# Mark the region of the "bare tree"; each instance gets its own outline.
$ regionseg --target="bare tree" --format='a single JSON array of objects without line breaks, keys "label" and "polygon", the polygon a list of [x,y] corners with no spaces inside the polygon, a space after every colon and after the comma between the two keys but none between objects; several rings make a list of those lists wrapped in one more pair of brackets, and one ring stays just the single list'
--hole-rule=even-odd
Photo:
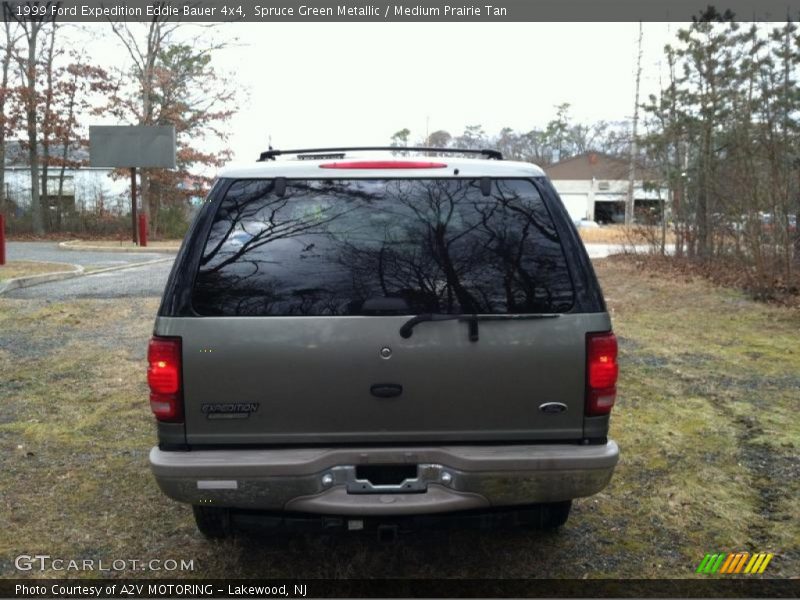
[{"label": "bare tree", "polygon": [[5,19],[14,18],[22,29],[28,51],[16,57],[21,78],[23,82],[21,93],[25,116],[27,134],[28,156],[30,167],[32,228],[35,234],[40,235],[44,233],[39,185],[38,122],[38,92],[37,85],[40,36],[49,22],[55,25],[53,17],[46,16],[55,13],[50,8],[60,3],[47,1],[44,5],[43,16],[32,16],[18,17],[12,2],[4,2]]},{"label": "bare tree", "polygon": [[[138,86],[140,104],[136,115],[140,125],[154,125],[153,102],[153,94],[156,83],[156,62],[159,55],[168,45],[171,37],[179,26],[179,23],[169,21],[164,17],[156,16],[148,23],[141,26],[145,28],[145,35],[141,36],[141,28],[122,22],[109,21],[114,33],[124,46],[132,62],[133,76]],[[149,223],[150,221],[151,205],[149,178],[149,169],[140,169],[141,182],[140,193],[142,209]],[[158,5],[166,5],[164,1]]]},{"label": "bare tree", "polygon": [[[57,26],[54,22],[50,29],[49,42],[45,42],[44,63],[43,62],[45,84],[42,91],[43,111],[41,138],[41,153],[39,157],[41,164],[41,200],[45,203],[45,207],[49,207],[48,172],[50,161],[50,150],[54,121],[52,111],[54,89],[53,88],[53,76]],[[60,222],[60,206],[57,213]],[[47,224],[52,227],[52,223]]]},{"label": "bare tree", "polygon": [[0,87],[0,213],[4,212],[6,199],[5,184],[5,169],[6,139],[12,128],[9,113],[9,101],[12,93],[11,78],[12,74],[11,63],[16,52],[16,48],[21,36],[19,29],[12,20],[6,19],[4,23],[4,42],[0,67],[2,71]]},{"label": "bare tree", "polygon": [[[160,205],[178,185],[194,177],[187,172],[188,165],[195,163],[218,166],[227,158],[228,152],[208,153],[197,148],[197,140],[209,135],[225,140],[228,134],[219,126],[233,114],[234,101],[238,88],[230,85],[215,72],[210,62],[212,53],[231,44],[231,40],[216,43],[208,37],[195,35],[191,43],[183,43],[178,38],[178,31],[189,26],[210,29],[214,26],[175,22],[168,17],[154,17],[150,22],[142,24],[111,22],[112,30],[125,48],[131,60],[131,68],[121,76],[123,81],[132,81],[136,88],[136,94],[128,94],[123,83],[111,101],[111,111],[121,118],[132,118],[140,125],[175,125],[178,138],[178,171],[170,175],[163,169],[140,169],[142,207],[154,236],[158,228],[158,213]],[[202,178],[207,187],[210,180]],[[164,7],[169,3],[160,2]]]},{"label": "bare tree", "polygon": [[635,199],[634,196],[634,189],[635,171],[637,156],[637,132],[639,109],[639,97],[641,73],[642,47],[642,40],[643,36],[642,23],[639,23],[638,46],[637,63],[636,70],[634,111],[632,125],[632,132],[629,159],[628,188],[627,196],[625,206],[625,224],[629,226],[633,223]]}]

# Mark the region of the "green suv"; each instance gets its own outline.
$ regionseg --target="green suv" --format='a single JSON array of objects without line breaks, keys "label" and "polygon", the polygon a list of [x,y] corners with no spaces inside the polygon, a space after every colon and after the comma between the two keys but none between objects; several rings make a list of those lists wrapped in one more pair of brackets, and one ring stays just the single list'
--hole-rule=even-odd
[{"label": "green suv", "polygon": [[150,453],[150,465],[160,487],[168,497],[192,505],[200,531],[217,538],[256,521],[277,527],[300,522],[355,529],[396,526],[430,515],[497,517],[542,528],[558,527],[566,521],[573,498],[592,495],[607,486],[618,458],[618,445],[606,438],[617,382],[617,346],[603,297],[586,252],[561,201],[540,167],[505,160],[493,150],[356,148],[264,152],[256,163],[223,170],[184,240],[166,287],[149,348],[150,405],[157,421],[159,443]]}]

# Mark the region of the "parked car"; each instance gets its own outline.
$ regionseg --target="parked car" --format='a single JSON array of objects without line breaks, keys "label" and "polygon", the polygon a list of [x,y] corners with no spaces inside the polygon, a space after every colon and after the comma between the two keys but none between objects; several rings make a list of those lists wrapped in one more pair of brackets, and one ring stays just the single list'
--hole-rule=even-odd
[{"label": "parked car", "polygon": [[251,523],[279,527],[290,523],[356,529],[377,526],[384,532],[431,514],[479,518],[550,529],[566,523],[573,499],[597,493],[608,484],[618,458],[618,445],[607,437],[617,380],[617,344],[604,300],[588,256],[559,197],[539,166],[503,160],[498,152],[426,149],[424,155],[396,157],[374,148],[264,152],[256,163],[223,170],[187,234],[166,286],[148,351],[150,405],[157,420],[158,444],[150,453],[150,465],[160,488],[169,497],[191,505],[201,533],[219,538]]},{"label": "parked car", "polygon": [[600,227],[597,222],[589,219],[574,219],[573,222],[575,226],[579,229],[583,228],[586,229],[597,229]]}]

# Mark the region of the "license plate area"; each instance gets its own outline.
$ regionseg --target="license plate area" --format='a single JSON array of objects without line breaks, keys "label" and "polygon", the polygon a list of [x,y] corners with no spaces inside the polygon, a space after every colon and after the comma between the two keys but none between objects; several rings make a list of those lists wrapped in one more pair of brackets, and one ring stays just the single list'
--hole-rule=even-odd
[{"label": "license plate area", "polygon": [[427,491],[427,482],[419,477],[419,468],[417,464],[410,465],[403,464],[399,465],[361,465],[349,468],[346,489],[349,494],[394,493],[423,493]]},{"label": "license plate area", "polygon": [[374,485],[382,486],[389,485],[396,486],[401,485],[407,480],[416,480],[418,477],[418,465],[404,465],[361,465],[355,467],[355,472],[356,480],[364,480]]}]

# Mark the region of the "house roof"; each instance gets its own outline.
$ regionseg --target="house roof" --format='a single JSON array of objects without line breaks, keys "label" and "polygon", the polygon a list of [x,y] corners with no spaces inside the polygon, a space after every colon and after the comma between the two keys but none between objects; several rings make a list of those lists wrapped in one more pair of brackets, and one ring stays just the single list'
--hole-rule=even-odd
[{"label": "house roof", "polygon": [[[598,152],[587,152],[558,162],[544,168],[547,175],[551,180],[589,180],[593,179],[602,180],[628,180],[629,161]],[[643,179],[650,180],[658,180],[656,172],[637,164],[635,175],[637,182]]]},{"label": "house roof", "polygon": [[[29,162],[27,149],[17,140],[7,140],[5,148],[5,158],[4,163],[6,167],[29,167]],[[76,162],[88,162],[89,158],[88,148],[84,147],[69,147],[67,159]],[[50,147],[50,156],[56,158],[61,158],[63,150],[63,146],[59,145],[54,145]]]}]

